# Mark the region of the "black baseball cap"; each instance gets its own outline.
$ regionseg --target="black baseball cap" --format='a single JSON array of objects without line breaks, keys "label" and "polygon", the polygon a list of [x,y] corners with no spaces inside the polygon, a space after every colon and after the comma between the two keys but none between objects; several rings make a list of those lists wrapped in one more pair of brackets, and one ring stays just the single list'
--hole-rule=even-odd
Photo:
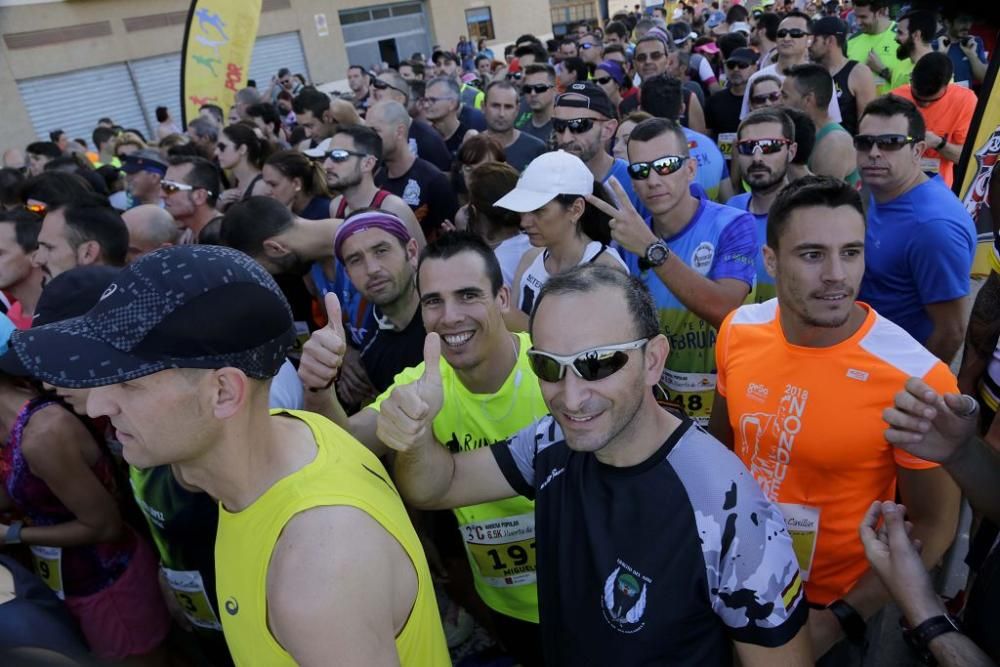
[{"label": "black baseball cap", "polygon": [[556,97],[554,106],[558,107],[581,108],[593,110],[610,119],[616,117],[615,109],[610,99],[605,91],[594,83],[588,82],[577,82],[568,86],[565,92]]},{"label": "black baseball cap", "polygon": [[272,277],[250,257],[233,249],[216,246],[187,245],[161,249],[146,255],[119,272],[102,293],[96,305],[80,316],[13,333],[8,354],[0,361],[0,368],[13,366],[7,356],[15,353],[23,372],[57,387],[90,388],[128,381],[171,368],[216,369],[235,366],[254,379],[267,379],[276,375],[296,337],[290,307]]},{"label": "black baseball cap", "polygon": [[122,270],[115,267],[91,265],[77,267],[61,273],[46,283],[37,303],[32,321],[33,328],[83,315],[99,302],[101,296]]},{"label": "black baseball cap", "polygon": [[669,34],[675,45],[681,45],[687,41],[698,37],[697,33],[694,33],[689,25],[684,22],[676,22],[670,24],[667,28]]},{"label": "black baseball cap", "polygon": [[825,16],[813,22],[810,31],[813,36],[823,36],[846,35],[848,32],[848,27],[846,23],[837,17],[833,16]]},{"label": "black baseball cap", "polygon": [[121,170],[127,174],[132,174],[141,171],[146,171],[164,176],[168,166],[166,162],[158,152],[150,149],[143,149],[125,156],[122,160],[122,165]]},{"label": "black baseball cap", "polygon": [[732,51],[725,62],[734,61],[748,64],[752,64],[756,63],[759,57],[757,53],[753,49],[746,47],[741,47]]}]

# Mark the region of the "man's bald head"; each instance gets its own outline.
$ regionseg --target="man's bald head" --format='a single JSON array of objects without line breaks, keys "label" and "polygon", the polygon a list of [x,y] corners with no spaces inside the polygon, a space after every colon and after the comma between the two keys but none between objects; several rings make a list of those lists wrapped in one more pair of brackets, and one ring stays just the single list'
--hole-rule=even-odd
[{"label": "man's bald head", "polygon": [[7,168],[22,169],[25,165],[25,155],[19,148],[11,148],[4,151],[2,158],[2,167]]},{"label": "man's bald head", "polygon": [[137,206],[124,212],[122,216],[128,230],[129,238],[127,262],[131,263],[142,256],[160,248],[167,247],[174,245],[180,240],[181,230],[169,213],[159,206],[151,204]]}]

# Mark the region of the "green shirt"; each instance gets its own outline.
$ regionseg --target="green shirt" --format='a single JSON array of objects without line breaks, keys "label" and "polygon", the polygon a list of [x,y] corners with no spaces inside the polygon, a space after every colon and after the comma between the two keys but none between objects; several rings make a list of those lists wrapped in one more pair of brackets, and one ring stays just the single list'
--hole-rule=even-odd
[{"label": "green shirt", "polygon": [[909,72],[913,69],[913,64],[908,58],[901,61],[896,55],[898,45],[896,41],[895,23],[879,34],[869,34],[860,32],[850,38],[847,43],[847,58],[866,64],[870,51],[874,51],[884,66],[890,70],[891,75],[888,80],[878,72],[873,72],[878,95],[883,95],[902,84],[908,82]]}]

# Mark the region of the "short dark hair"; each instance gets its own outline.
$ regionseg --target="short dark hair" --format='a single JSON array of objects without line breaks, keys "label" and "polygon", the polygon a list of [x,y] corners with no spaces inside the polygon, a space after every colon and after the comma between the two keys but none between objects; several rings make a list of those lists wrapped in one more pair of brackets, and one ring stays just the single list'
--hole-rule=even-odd
[{"label": "short dark hair", "polygon": [[524,73],[525,77],[537,74],[547,74],[550,80],[554,81],[556,77],[556,73],[555,68],[545,62],[541,63],[533,63],[524,68]]},{"label": "short dark hair", "polygon": [[673,120],[677,120],[680,116],[684,97],[684,92],[680,80],[664,73],[650,77],[642,82],[640,89],[640,108],[656,117]]},{"label": "short dark hair", "polygon": [[872,11],[876,12],[888,8],[889,4],[889,0],[854,0],[854,7],[866,7],[871,8]]},{"label": "short dark hair", "polygon": [[104,144],[114,139],[116,135],[115,131],[110,128],[99,126],[92,131],[92,143],[98,150]]},{"label": "short dark hair", "polygon": [[501,89],[514,91],[516,96],[520,97],[516,87],[510,82],[503,79],[498,79],[493,81],[492,81],[486,86],[484,94],[484,101],[489,98],[491,91],[495,89]]},{"label": "short dark hair", "polygon": [[445,260],[464,252],[471,252],[480,256],[483,261],[486,274],[490,282],[494,298],[498,294],[503,284],[503,277],[499,263],[495,254],[488,244],[479,236],[469,231],[455,231],[440,236],[424,248],[420,255],[417,270],[417,291],[420,292],[419,277],[420,268],[425,261],[438,259]]},{"label": "short dark hair", "polygon": [[905,13],[896,20],[897,24],[905,19],[909,22],[908,31],[912,38],[913,32],[920,32],[923,41],[928,44],[934,40],[937,30],[937,19],[934,12],[923,10],[913,10]]},{"label": "short dark hair", "polygon": [[266,102],[260,102],[247,107],[245,112],[248,117],[253,118],[261,118],[266,124],[270,126],[275,133],[279,133],[281,126],[281,118],[273,104]]},{"label": "short dark hair", "polygon": [[834,83],[826,67],[813,63],[807,63],[794,66],[786,72],[786,76],[794,79],[795,85],[802,95],[813,94],[818,109],[825,109],[830,105],[834,92]]},{"label": "short dark hair", "polygon": [[44,156],[53,159],[61,157],[63,154],[56,143],[48,141],[30,143],[26,148],[26,152],[32,154]]},{"label": "short dark hair", "polygon": [[578,82],[585,82],[588,80],[589,72],[587,65],[580,57],[571,57],[563,60],[562,62],[562,66],[564,70],[574,73]]},{"label": "short dark hair", "polygon": [[440,51],[434,54],[433,53],[432,61],[436,64],[440,61],[450,61],[457,65],[461,65],[460,60],[457,55],[451,52],[447,51]]},{"label": "short dark hair", "polygon": [[411,68],[415,76],[422,78],[425,76],[426,69],[424,63],[417,60],[405,60],[399,63],[399,67],[407,66]]},{"label": "short dark hair", "polygon": [[252,196],[229,207],[222,218],[220,230],[220,244],[233,248],[253,257],[259,257],[263,252],[264,242],[284,232],[294,225],[294,216],[290,209],[271,197]]},{"label": "short dark hair", "polygon": [[789,18],[800,18],[805,20],[807,27],[807,29],[811,28],[812,22],[811,18],[808,14],[796,9],[788,12],[780,18],[782,22]]},{"label": "short dark hair", "polygon": [[300,93],[293,100],[292,109],[297,115],[308,111],[316,118],[322,121],[325,113],[329,111],[330,107],[330,99],[328,95],[313,87],[304,87]]},{"label": "short dark hair", "polygon": [[739,5],[732,5],[725,15],[725,22],[729,25],[739,22],[746,22],[749,18],[749,12],[746,7]]},{"label": "short dark hair", "polygon": [[363,75],[367,72],[366,68],[360,65],[355,64],[351,64],[347,69],[348,74],[353,70],[359,70]]},{"label": "short dark hair", "polygon": [[782,129],[782,137],[793,142],[795,141],[795,127],[794,123],[787,113],[785,109],[776,107],[765,107],[749,113],[746,117],[739,125],[737,134],[737,138],[740,137],[743,129],[748,126],[771,123],[779,124]]},{"label": "short dark hair", "polygon": [[125,265],[128,248],[129,237],[127,228],[119,212],[109,206],[106,199],[95,194],[67,204],[59,208],[63,215],[67,230],[67,241],[74,250],[85,242],[94,241],[100,246],[102,258],[107,265],[120,267]]},{"label": "short dark hair", "polygon": [[932,52],[918,59],[910,75],[911,91],[916,97],[925,98],[931,97],[950,84],[954,71],[953,64],[950,57],[944,53]]},{"label": "short dark hair", "polygon": [[222,109],[219,105],[208,103],[209,104],[204,104],[199,107],[199,112],[206,110],[212,115],[218,125],[220,126],[224,123],[225,115]]},{"label": "short dark hair", "polygon": [[871,101],[865,108],[859,120],[859,125],[866,115],[871,115],[887,118],[898,115],[904,116],[907,120],[907,133],[916,143],[925,139],[926,129],[925,122],[921,113],[914,103],[904,98],[891,94],[887,94]]},{"label": "short dark hair", "polygon": [[653,117],[638,123],[633,129],[629,137],[629,145],[634,141],[643,142],[652,140],[668,133],[672,133],[680,144],[682,155],[689,156],[688,142],[682,126],[674,120],[660,117]]},{"label": "short dark hair", "polygon": [[632,317],[632,323],[637,336],[641,338],[652,338],[660,334],[661,330],[656,306],[648,289],[642,281],[613,267],[596,263],[585,263],[550,277],[540,291],[529,319],[529,332],[533,331],[535,317],[542,303],[547,296],[554,295],[592,292],[602,287],[614,288],[621,292],[628,311]]},{"label": "short dark hair", "polygon": [[854,187],[840,179],[824,176],[806,176],[795,181],[782,189],[769,211],[766,229],[766,244],[773,249],[778,249],[780,237],[789,223],[792,214],[796,209],[818,206],[833,208],[844,206],[853,207],[864,222],[865,216],[860,195]]},{"label": "short dark hair", "polygon": [[533,43],[541,46],[541,42],[539,38],[532,34],[524,34],[520,36],[513,42],[515,46],[526,42]]},{"label": "short dark hair", "polygon": [[93,188],[84,178],[76,174],[57,171],[47,171],[29,178],[22,183],[19,194],[20,202],[27,203],[30,199],[46,204],[49,209],[60,207],[79,199],[84,199],[93,194]]},{"label": "short dark hair", "polygon": [[781,20],[781,16],[773,12],[765,12],[758,18],[757,23],[758,30],[763,26],[765,35],[767,39],[773,42],[777,40],[777,33]]},{"label": "short dark hair", "polygon": [[748,41],[746,36],[741,32],[731,32],[719,36],[716,41],[722,55],[723,60],[728,59],[732,52],[739,48],[744,48],[748,46]]},{"label": "short dark hair", "polygon": [[544,48],[540,43],[530,43],[515,49],[514,54],[518,59],[526,55],[533,55],[536,63],[545,63],[548,59],[548,54]]},{"label": "short dark hair", "polygon": [[52,143],[57,143],[60,137],[65,134],[65,131],[61,129],[50,131],[49,136]]},{"label": "short dark hair", "polygon": [[805,112],[794,108],[782,107],[783,112],[791,119],[794,127],[795,142],[797,146],[795,155],[790,163],[797,165],[806,165],[811,155],[815,145],[816,131],[815,124]]},{"label": "short dark hair", "polygon": [[43,219],[37,214],[21,209],[5,211],[0,210],[0,223],[10,223],[14,225],[15,239],[17,243],[25,253],[35,252],[38,246],[37,241]]},{"label": "short dark hair", "polygon": [[625,25],[621,22],[616,20],[612,20],[605,26],[604,31],[606,36],[612,34],[616,35],[623,40],[627,39],[628,31]]},{"label": "short dark hair", "polygon": [[0,169],[0,207],[12,207],[19,204],[19,192],[23,183],[25,178],[24,174],[21,170],[13,168],[6,167]]},{"label": "short dark hair", "polygon": [[215,205],[221,190],[221,180],[218,167],[212,162],[200,156],[192,156],[181,155],[168,158],[169,166],[181,166],[187,164],[193,165],[185,178],[186,183],[197,188],[204,188],[207,192],[207,203],[211,206]]},{"label": "short dark hair", "polygon": [[356,150],[375,157],[380,162],[382,158],[383,145],[380,135],[370,127],[363,125],[341,125],[333,135],[346,135],[350,137],[354,143]]},{"label": "short dark hair", "polygon": [[158,122],[161,123],[165,122],[169,117],[169,111],[167,107],[163,106],[157,106],[155,110],[155,116]]}]

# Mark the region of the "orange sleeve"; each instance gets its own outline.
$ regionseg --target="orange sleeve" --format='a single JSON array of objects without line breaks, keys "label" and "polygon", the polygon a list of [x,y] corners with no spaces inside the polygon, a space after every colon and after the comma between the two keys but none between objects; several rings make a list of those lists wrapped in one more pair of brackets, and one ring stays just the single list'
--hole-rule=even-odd
[{"label": "orange sleeve", "polygon": [[[946,365],[939,361],[934,366],[922,379],[939,394],[952,393],[958,393],[957,380]],[[896,465],[905,468],[919,470],[939,467],[939,464],[930,462],[916,457],[899,448],[893,448]]]},{"label": "orange sleeve", "polygon": [[968,131],[974,117],[977,99],[974,95],[968,96],[963,94],[956,97],[955,120],[956,129],[949,138],[949,142],[955,144],[964,144],[968,137]]},{"label": "orange sleeve", "polygon": [[716,386],[717,391],[720,396],[725,397],[727,393],[726,386],[726,355],[731,328],[731,321],[736,311],[734,310],[727,315],[723,321],[719,329],[715,347],[716,367],[717,371]]}]

